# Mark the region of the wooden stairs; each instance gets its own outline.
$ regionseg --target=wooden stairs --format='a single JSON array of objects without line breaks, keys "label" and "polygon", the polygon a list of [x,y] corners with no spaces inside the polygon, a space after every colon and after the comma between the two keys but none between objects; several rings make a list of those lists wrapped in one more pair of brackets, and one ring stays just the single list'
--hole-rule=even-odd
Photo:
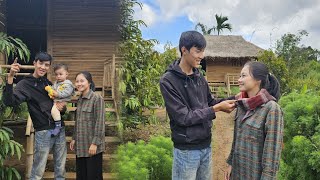
[{"label": "wooden stairs", "polygon": [[[120,124],[119,109],[117,99],[116,85],[118,81],[116,75],[116,69],[118,66],[121,58],[117,57],[114,55],[105,61],[104,68],[103,87],[95,87],[99,90],[95,92],[102,95],[104,99],[106,106],[105,108],[107,119],[105,123],[106,128],[105,139],[106,145],[106,149],[103,155],[103,179],[109,180],[110,179],[115,179],[115,175],[111,171],[111,162],[115,157],[114,153],[120,143],[121,143],[122,139],[121,135],[118,130]],[[74,118],[74,113],[76,109],[76,104],[77,100],[73,99],[71,102],[73,106],[67,108],[67,111],[72,114],[73,112],[73,117],[71,117],[66,121],[64,121],[66,129],[66,140],[68,151],[67,150],[66,169],[66,180],[76,179],[75,167],[76,157],[73,151],[69,150],[69,145],[72,139],[72,135],[75,123]],[[33,156],[34,134],[34,130],[32,126],[32,122],[30,116],[27,121],[26,134],[27,138],[26,157],[26,179],[30,178],[32,164],[33,160]],[[53,155],[49,154],[47,162],[46,170],[44,174],[43,179],[54,179],[54,170]]]},{"label": "wooden stairs", "polygon": [[[106,144],[106,149],[103,155],[103,172],[104,170],[103,177],[105,179],[115,179],[115,175],[111,171],[111,162],[115,157],[114,153],[117,147],[121,142],[121,138],[119,137],[117,131],[118,127],[118,122],[116,110],[112,107],[106,108],[106,113],[114,113],[115,115],[113,120],[107,120],[105,124],[106,128],[105,140]],[[68,151],[67,149],[66,170],[66,179],[76,179],[75,166],[76,156],[73,151],[69,150],[69,145],[72,139],[73,130],[75,123],[74,118],[69,120],[65,121],[66,135],[66,140]],[[26,169],[26,179],[29,179],[33,160],[33,154],[34,148],[33,150],[34,140],[34,131],[32,127],[32,122],[30,116],[28,119],[26,131],[27,141],[27,145],[26,152],[27,156],[26,163],[27,164]],[[50,152],[47,162],[46,170],[44,174],[43,179],[54,179],[54,165],[52,152]],[[67,110],[69,113],[73,113],[76,109],[76,107],[68,107]]]}]

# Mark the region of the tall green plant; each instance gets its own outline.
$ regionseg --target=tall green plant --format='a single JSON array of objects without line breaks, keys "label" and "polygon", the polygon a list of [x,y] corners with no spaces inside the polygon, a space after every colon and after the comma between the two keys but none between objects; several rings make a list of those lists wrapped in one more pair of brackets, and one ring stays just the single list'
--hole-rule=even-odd
[{"label": "tall green plant", "polygon": [[[3,104],[2,97],[3,96],[2,91],[4,87],[5,77],[5,71],[1,70],[2,73],[0,78],[1,78],[0,82],[2,82],[0,86],[0,132],[0,179],[7,179],[9,180],[14,178],[21,179],[21,177],[16,169],[12,167],[5,165],[4,162],[7,157],[16,155],[20,160],[21,156],[21,152],[24,150],[22,145],[13,140],[13,134],[14,134],[12,130],[8,128],[3,126],[3,120],[8,117],[11,113],[13,109],[7,107]],[[12,56],[17,56],[21,59],[27,61],[30,59],[30,53],[27,47],[20,39],[11,37],[4,33],[0,31],[0,53],[4,53],[7,57],[11,55]],[[15,110],[22,110],[19,108]]]},{"label": "tall green plant", "polygon": [[0,148],[0,179],[21,179],[21,177],[17,170],[15,168],[8,166],[7,167],[4,163],[7,157],[16,155],[20,161],[21,156],[21,152],[25,151],[24,150],[22,145],[17,142],[13,140],[13,131],[9,128],[3,126],[3,120],[8,117],[9,117],[12,111],[12,108],[9,108],[4,105],[2,99],[2,92],[4,85],[4,74],[1,75],[2,82],[0,85]]},{"label": "tall green plant", "polygon": [[8,58],[10,55],[13,56],[17,55],[20,59],[25,61],[25,62],[29,61],[30,57],[30,53],[27,47],[19,38],[15,38],[11,36],[9,36],[5,33],[4,32],[0,32],[0,53],[4,53]]},{"label": "tall green plant", "polygon": [[153,49],[158,41],[154,39],[147,40],[143,39],[141,31],[138,27],[142,26],[146,26],[144,22],[140,20],[133,20],[133,6],[140,6],[142,9],[142,5],[135,0],[124,0],[122,6],[122,23],[120,29],[122,36],[122,42],[120,46],[120,50],[124,58],[124,62],[119,71],[122,78],[119,87],[122,94],[123,110],[124,122],[124,127],[129,126],[133,126],[139,123],[147,121],[147,120],[143,115],[143,109],[158,106],[163,103],[162,97],[160,92],[159,83],[160,76],[164,73],[168,59],[173,60],[176,54],[168,48],[168,52],[163,55]]}]

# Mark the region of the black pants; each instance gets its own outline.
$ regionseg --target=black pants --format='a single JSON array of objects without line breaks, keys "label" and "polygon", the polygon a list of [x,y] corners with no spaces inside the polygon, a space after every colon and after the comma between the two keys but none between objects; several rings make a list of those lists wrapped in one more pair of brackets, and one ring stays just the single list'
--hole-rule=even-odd
[{"label": "black pants", "polygon": [[76,179],[79,180],[101,180],[103,179],[102,166],[102,161],[103,157],[102,154],[104,153],[100,153],[90,157],[84,157],[76,158]]}]

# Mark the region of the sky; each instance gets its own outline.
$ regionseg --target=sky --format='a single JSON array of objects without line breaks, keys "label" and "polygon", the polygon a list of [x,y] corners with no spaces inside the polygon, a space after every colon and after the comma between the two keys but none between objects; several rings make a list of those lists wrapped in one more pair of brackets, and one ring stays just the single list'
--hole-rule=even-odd
[{"label": "sky", "polygon": [[182,32],[195,29],[195,25],[199,22],[209,27],[216,25],[215,14],[226,16],[230,19],[226,21],[232,25],[232,33],[228,30],[224,30],[222,35],[240,35],[248,41],[264,49],[273,49],[277,40],[286,33],[291,33],[296,34],[301,30],[305,30],[310,34],[301,41],[306,46],[310,46],[314,48],[320,49],[320,0],[138,0],[143,4],[143,8],[136,7],[134,17],[143,20],[147,25],[147,27],[141,27],[142,32],[144,39],[157,39],[160,43],[154,48],[162,53],[165,43],[169,43],[173,46],[178,46],[179,37]]}]

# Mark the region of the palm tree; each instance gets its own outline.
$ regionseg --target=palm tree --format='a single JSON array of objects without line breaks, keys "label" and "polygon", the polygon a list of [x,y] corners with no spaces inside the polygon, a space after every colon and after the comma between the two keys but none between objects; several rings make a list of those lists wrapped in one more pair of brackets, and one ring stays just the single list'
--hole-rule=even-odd
[{"label": "palm tree", "polygon": [[199,29],[197,28],[200,27],[201,31],[202,31],[203,35],[207,35],[211,34],[212,31],[214,31],[214,27],[209,29],[208,30],[207,26],[203,25],[205,24],[199,23],[195,26],[195,30]]},{"label": "palm tree", "polygon": [[223,30],[224,29],[228,29],[231,33],[232,27],[230,23],[225,23],[228,19],[228,17],[226,16],[221,16],[223,15],[218,16],[217,13],[215,16],[217,25],[214,28],[217,32],[219,36],[220,34]]}]

